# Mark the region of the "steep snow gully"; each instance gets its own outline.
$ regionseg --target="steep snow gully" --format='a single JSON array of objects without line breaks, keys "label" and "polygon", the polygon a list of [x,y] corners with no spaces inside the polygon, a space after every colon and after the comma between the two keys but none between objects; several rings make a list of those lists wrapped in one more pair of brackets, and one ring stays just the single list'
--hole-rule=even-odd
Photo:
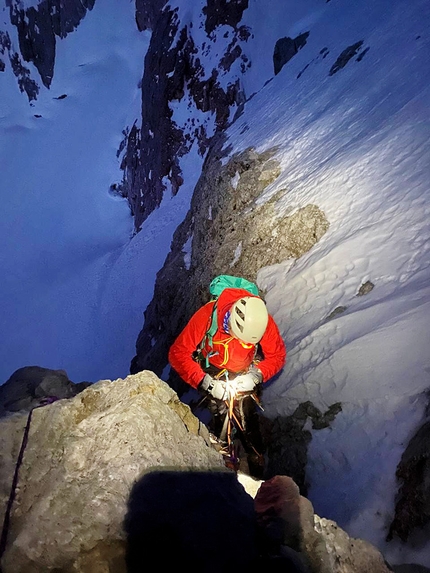
[{"label": "steep snow gully", "polygon": [[430,110],[429,23],[428,1],[342,0],[137,0],[120,8],[115,0],[53,2],[46,0],[5,0],[0,19],[0,174],[4,223],[0,229],[1,293],[1,378],[4,382],[20,367],[34,365],[65,370],[72,380],[92,383],[150,369],[176,389],[183,402],[192,403],[195,396],[176,380],[167,363],[167,349],[193,312],[208,298],[208,282],[218,273],[235,274],[257,282],[287,344],[288,361],[281,374],[264,389],[262,426],[267,437],[267,475],[291,474],[320,515],[334,520],[351,535],[371,541],[392,566],[407,563],[430,567],[429,371],[430,265],[429,250]]}]

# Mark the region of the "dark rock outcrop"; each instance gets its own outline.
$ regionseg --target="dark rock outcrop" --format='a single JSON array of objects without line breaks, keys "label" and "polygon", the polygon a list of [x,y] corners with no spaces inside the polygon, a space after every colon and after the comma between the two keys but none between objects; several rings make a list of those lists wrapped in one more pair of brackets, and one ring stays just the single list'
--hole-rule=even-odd
[{"label": "dark rock outcrop", "polygon": [[279,73],[285,64],[293,58],[306,44],[310,32],[305,32],[295,38],[285,37],[278,40],[275,45],[273,57],[274,69],[275,76]]},{"label": "dark rock outcrop", "polygon": [[207,6],[202,9],[206,17],[205,26],[205,30],[208,35],[217,27],[223,25],[228,25],[235,28],[241,20],[244,10],[248,8],[248,4],[249,0],[237,0],[233,1],[227,0],[207,0]]},{"label": "dark rock outcrop", "polygon": [[357,42],[343,50],[331,68],[329,72],[329,76],[333,75],[346,66],[349,61],[361,50],[363,43],[363,39],[362,41]]},{"label": "dark rock outcrop", "polygon": [[329,313],[329,314],[325,319],[326,322],[329,321],[342,314],[346,311],[348,307],[341,305],[333,309],[333,311]]},{"label": "dark rock outcrop", "polygon": [[397,468],[396,475],[401,484],[397,498],[394,518],[390,526],[389,533],[387,539],[390,540],[396,535],[405,543],[416,528],[422,528],[430,523],[430,420],[423,424],[410,441]]},{"label": "dark rock outcrop", "polygon": [[137,26],[140,31],[143,31],[148,29],[152,30],[154,28],[163,8],[167,1],[168,0],[136,0],[135,4],[136,8],[136,20]]},{"label": "dark rock outcrop", "polygon": [[290,476],[298,486],[302,495],[306,495],[308,487],[306,479],[307,453],[308,446],[312,438],[311,432],[304,427],[309,419],[314,430],[328,428],[342,408],[340,403],[336,403],[330,406],[327,411],[323,413],[310,402],[306,402],[299,405],[291,416],[280,417],[270,420],[261,416],[261,429],[266,449],[267,465],[264,478],[268,479],[276,475],[283,475]]},{"label": "dark rock outcrop", "polygon": [[[192,47],[188,44],[188,36],[186,27],[179,31],[179,22],[175,12],[166,9],[158,18],[152,34],[149,48],[145,60],[145,70],[142,81],[142,125],[141,130],[135,125],[131,128],[121,166],[124,173],[122,185],[122,195],[127,198],[138,230],[147,217],[161,202],[166,186],[162,179],[167,176],[174,195],[183,183],[178,160],[186,151],[186,147],[180,150],[184,143],[182,131],[174,124],[172,117],[173,113],[169,106],[170,101],[182,97],[184,79],[180,64],[185,65],[183,54],[192,51]],[[177,33],[180,39],[174,44]]]},{"label": "dark rock outcrop", "polygon": [[[11,47],[11,42],[9,34],[0,30],[0,54],[4,57],[6,54],[6,52],[10,51]],[[0,58],[0,71],[4,71],[5,67],[4,59]]]},{"label": "dark rock outcrop", "polygon": [[18,86],[21,92],[25,92],[30,102],[36,99],[40,89],[36,81],[31,78],[29,69],[24,66],[20,54],[13,49],[9,34],[0,30],[0,54],[4,57],[0,59],[0,72],[6,70],[7,55],[9,60],[12,70],[18,82]]},{"label": "dark rock outcrop", "polygon": [[28,411],[38,405],[43,398],[50,397],[54,397],[60,399],[73,397],[90,385],[88,382],[74,383],[69,380],[67,373],[63,370],[55,370],[44,368],[37,366],[28,366],[16,370],[6,382],[0,386],[0,416],[9,412]]},{"label": "dark rock outcrop", "polygon": [[372,291],[375,285],[370,281],[365,281],[360,287],[357,293],[357,296],[364,296]]}]

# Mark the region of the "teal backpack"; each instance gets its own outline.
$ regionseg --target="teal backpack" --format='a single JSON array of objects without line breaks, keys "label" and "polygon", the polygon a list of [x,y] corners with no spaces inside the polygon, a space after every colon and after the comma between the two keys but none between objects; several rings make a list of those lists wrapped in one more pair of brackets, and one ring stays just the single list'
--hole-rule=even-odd
[{"label": "teal backpack", "polygon": [[[219,275],[212,280],[209,286],[209,291],[211,295],[211,301],[216,301],[225,288],[235,288],[247,290],[254,295],[259,296],[259,290],[256,284],[243,278],[227,275]],[[208,342],[211,349],[213,337],[216,332],[218,327],[217,314],[217,302],[215,302],[212,313],[211,322],[210,326],[199,346],[199,354]],[[205,359],[207,369],[209,366],[209,358],[211,354],[209,352]]]}]

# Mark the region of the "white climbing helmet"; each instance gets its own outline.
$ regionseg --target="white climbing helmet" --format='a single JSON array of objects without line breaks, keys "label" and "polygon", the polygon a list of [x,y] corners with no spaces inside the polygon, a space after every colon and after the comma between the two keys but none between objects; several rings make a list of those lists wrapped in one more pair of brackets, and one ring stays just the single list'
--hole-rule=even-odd
[{"label": "white climbing helmet", "polygon": [[250,344],[257,344],[263,336],[267,326],[269,317],[265,303],[261,298],[255,297],[242,297],[231,307],[230,324],[230,330],[232,334],[243,342]]}]

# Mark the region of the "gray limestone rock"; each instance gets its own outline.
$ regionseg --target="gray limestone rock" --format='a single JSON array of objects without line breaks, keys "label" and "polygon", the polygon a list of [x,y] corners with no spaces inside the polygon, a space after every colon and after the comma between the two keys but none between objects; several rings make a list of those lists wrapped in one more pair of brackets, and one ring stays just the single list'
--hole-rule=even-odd
[{"label": "gray limestone rock", "polygon": [[329,321],[342,314],[346,311],[348,307],[341,305],[337,307],[325,318],[326,323],[328,321]]},{"label": "gray limestone rock", "polygon": [[[73,398],[33,410],[29,438],[21,468],[2,567],[2,573],[139,573],[155,559],[160,570],[166,571],[186,563],[191,570],[198,564],[198,571],[210,573],[259,570],[272,572],[285,570],[291,573],[387,573],[382,557],[369,543],[349,538],[335,523],[316,517],[309,501],[301,496],[298,487],[290,477],[278,476],[261,484],[253,502],[233,472],[225,468],[223,458],[211,447],[207,430],[180,401],[170,387],[151,372],[145,371],[124,380],[102,381],[92,385]],[[0,420],[0,506],[4,512],[27,416],[18,412]]]},{"label": "gray limestone rock", "polygon": [[371,292],[373,289],[375,285],[370,281],[367,281],[361,285],[357,293],[357,296],[363,296]]},{"label": "gray limestone rock", "polygon": [[[226,471],[222,458],[210,445],[207,431],[167,385],[150,372],[142,372],[124,380],[102,381],[92,385],[72,399],[59,401],[33,411],[28,443],[19,475],[18,491],[13,508],[7,548],[3,561],[3,573],[46,573],[50,571],[93,573],[97,571],[123,572],[127,537],[122,523],[129,509],[131,488],[142,478],[154,471]],[[16,458],[21,443],[23,428],[28,416],[21,414],[14,414],[0,420],[0,445],[2,456],[0,470],[1,520],[7,502]]]},{"label": "gray limestone rock", "polygon": [[[388,565],[379,551],[372,545],[365,540],[352,538],[333,521],[315,516],[315,529],[324,543],[327,555],[328,554],[329,570],[314,568],[315,572],[328,573],[360,573],[368,571],[374,573],[388,573],[392,570]],[[312,545],[308,548],[312,552],[313,548]]]}]

